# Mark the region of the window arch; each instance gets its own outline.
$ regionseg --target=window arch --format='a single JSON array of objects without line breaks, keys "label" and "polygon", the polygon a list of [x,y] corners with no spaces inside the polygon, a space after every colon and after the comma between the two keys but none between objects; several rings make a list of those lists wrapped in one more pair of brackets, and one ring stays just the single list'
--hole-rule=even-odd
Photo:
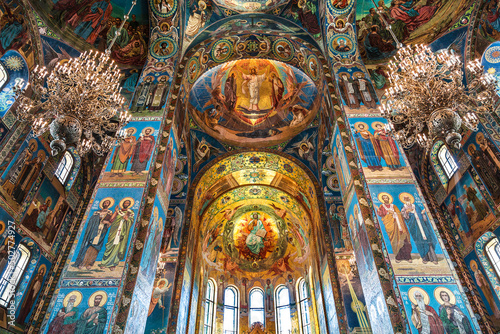
[{"label": "window arch", "polygon": [[[500,264],[499,260],[500,256],[500,251],[499,240],[495,234],[489,231],[481,236],[477,241],[475,245],[476,254],[481,263],[488,278],[488,279],[493,287],[500,286]],[[500,291],[494,289],[497,296],[500,300]]]},{"label": "window arch", "polygon": [[488,258],[498,278],[499,276],[500,278],[500,244],[498,238],[495,237],[488,242],[487,243],[485,247],[485,251]]},{"label": "window arch", "polygon": [[439,140],[434,143],[429,156],[434,169],[444,188],[446,189],[448,185],[450,179],[458,169],[458,166],[454,158],[449,151],[446,145],[443,141]]},{"label": "window arch", "polygon": [[204,323],[203,334],[212,334],[214,327],[215,302],[216,288],[213,279],[209,279],[207,283],[207,288],[205,296],[205,314]]},{"label": "window arch", "polygon": [[254,288],[250,290],[249,297],[249,326],[251,327],[253,324],[258,322],[265,326],[265,318],[264,293],[263,289],[259,288]]},{"label": "window arch", "polygon": [[297,293],[299,308],[299,314],[300,334],[311,334],[311,323],[309,309],[309,298],[307,290],[307,286],[305,281],[302,277],[298,281],[298,288]]},{"label": "window arch", "polygon": [[6,84],[9,78],[8,74],[4,65],[0,61],[0,90],[2,90]]},{"label": "window arch", "polygon": [[225,290],[224,295],[224,303],[223,326],[223,334],[238,334],[238,306],[239,300],[238,296],[239,294],[237,288],[232,286],[228,286]]},{"label": "window arch", "polygon": [[15,291],[18,284],[28,264],[31,254],[30,250],[23,244],[19,244],[9,264],[3,273],[0,279],[0,306],[7,307],[7,306],[14,294],[11,291]]},{"label": "window arch", "polygon": [[276,320],[277,334],[289,334],[292,332],[291,315],[290,297],[288,288],[284,285],[280,285],[275,289],[276,311]]},{"label": "window arch", "polygon": [[442,145],[439,150],[438,153],[438,157],[439,161],[443,168],[449,180],[451,178],[458,169],[458,166],[455,160],[449,151],[446,145]]},{"label": "window arch", "polygon": [[56,170],[55,175],[60,182],[64,185],[70,173],[74,163],[74,160],[72,155],[70,152],[66,151],[58,166]]}]

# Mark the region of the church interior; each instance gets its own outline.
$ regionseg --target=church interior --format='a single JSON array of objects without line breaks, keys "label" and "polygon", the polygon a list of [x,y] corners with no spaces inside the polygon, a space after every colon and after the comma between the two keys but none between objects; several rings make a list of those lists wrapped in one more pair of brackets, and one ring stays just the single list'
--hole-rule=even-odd
[{"label": "church interior", "polygon": [[447,334],[500,333],[500,81],[500,1],[490,0],[0,0],[0,333],[81,334],[351,334]]}]

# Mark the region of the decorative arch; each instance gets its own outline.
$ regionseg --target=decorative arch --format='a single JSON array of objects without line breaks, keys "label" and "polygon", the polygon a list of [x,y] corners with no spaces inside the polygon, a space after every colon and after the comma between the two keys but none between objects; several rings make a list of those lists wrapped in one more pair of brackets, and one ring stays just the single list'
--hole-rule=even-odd
[{"label": "decorative arch", "polygon": [[440,162],[438,156],[439,151],[443,145],[445,145],[444,141],[439,140],[437,141],[436,141],[432,147],[430,154],[430,159],[433,167],[436,173],[444,188],[447,189],[449,182],[449,180],[445,172],[442,167]]},{"label": "decorative arch", "polygon": [[[485,247],[488,242],[494,238],[498,237],[492,232],[488,231],[481,236],[476,242],[475,249],[477,255],[489,279],[492,286],[496,287],[500,286],[500,281],[495,272],[485,252]],[[500,291],[497,289],[493,289],[499,299],[500,299]]]}]

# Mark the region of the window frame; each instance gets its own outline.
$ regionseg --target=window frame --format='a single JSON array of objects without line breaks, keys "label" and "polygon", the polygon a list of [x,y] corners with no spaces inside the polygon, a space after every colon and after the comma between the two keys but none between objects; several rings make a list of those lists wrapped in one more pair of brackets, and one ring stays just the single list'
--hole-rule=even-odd
[{"label": "window frame", "polygon": [[[486,256],[497,278],[500,278],[500,240],[496,237],[494,238],[493,238],[487,242],[484,248],[485,250]],[[492,250],[491,252],[489,251]]]},{"label": "window frame", "polygon": [[[262,322],[261,322],[265,329],[265,299],[265,294],[263,289],[259,287],[255,287],[250,290],[249,295],[249,325],[250,329],[251,327],[254,323],[260,322],[261,321],[256,321],[252,322],[252,311],[261,311],[263,316],[262,317]],[[259,293],[262,297],[262,303],[261,307],[256,307],[254,306],[252,300],[252,296],[256,294],[254,293]]]},{"label": "window frame", "polygon": [[437,156],[439,163],[444,171],[448,179],[451,179],[453,176],[458,170],[458,165],[455,159],[448,148],[445,144],[442,144],[438,151]]},{"label": "window frame", "polygon": [[[275,307],[276,329],[276,334],[290,334],[293,329],[291,318],[292,311],[291,308],[291,304],[290,291],[287,286],[283,285],[285,284],[281,284],[276,287],[275,292]],[[281,314],[280,310],[287,308],[290,315],[290,332],[288,333],[284,332],[285,329],[280,328],[281,326]],[[288,296],[288,304],[286,304],[280,305],[280,294],[282,291],[286,291]]]},{"label": "window frame", "polygon": [[[307,293],[307,286],[304,278],[302,277],[298,279],[297,286],[297,295],[299,319],[300,334],[311,334],[312,332],[311,327],[312,325],[310,311],[308,306],[309,302],[309,296]],[[305,324],[304,317],[306,313],[309,321]],[[304,292],[305,296],[302,295]]]},{"label": "window frame", "polygon": [[1,61],[0,64],[0,75],[4,74],[3,75],[3,79],[1,76],[0,79],[0,92],[6,86],[10,79],[9,74],[5,66]]},{"label": "window frame", "polygon": [[[224,296],[223,319],[223,334],[239,334],[239,292],[238,288],[232,285],[230,285],[225,288],[224,292]],[[228,331],[226,328],[226,312],[233,312],[234,316],[233,329]],[[234,301],[235,305],[228,305],[226,295],[228,291],[234,291]]]},{"label": "window frame", "polygon": [[[205,295],[204,303],[205,307],[205,312],[203,326],[203,334],[211,334],[214,332],[215,310],[216,285],[213,279],[209,278],[207,282],[207,289]],[[210,290],[212,292],[211,299],[209,294]],[[208,313],[210,310],[210,316]]]},{"label": "window frame", "polygon": [[70,174],[74,164],[74,158],[72,154],[68,151],[65,151],[65,153],[63,157],[59,163],[57,168],[54,174],[59,181],[64,186]]},{"label": "window frame", "polygon": [[[28,247],[23,244],[19,244],[15,251],[14,256],[9,262],[0,279],[0,307],[7,307],[10,301],[13,297],[20,281],[29,264],[29,261],[31,257],[31,252]],[[7,279],[6,276],[11,276]],[[19,265],[23,261],[24,262]]]}]

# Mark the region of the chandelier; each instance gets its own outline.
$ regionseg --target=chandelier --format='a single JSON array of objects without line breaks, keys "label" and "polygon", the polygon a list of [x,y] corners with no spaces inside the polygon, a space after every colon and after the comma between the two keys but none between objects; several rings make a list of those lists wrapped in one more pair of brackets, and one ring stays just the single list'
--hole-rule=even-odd
[{"label": "chandelier", "polygon": [[437,138],[443,138],[451,147],[460,148],[462,137],[459,132],[463,126],[473,131],[477,131],[479,121],[476,114],[485,114],[494,111],[497,106],[496,80],[491,74],[485,73],[483,67],[477,59],[466,65],[472,79],[466,87],[463,83],[462,63],[458,55],[448,50],[444,50],[434,53],[428,46],[422,45],[405,46],[398,50],[394,60],[389,63],[389,78],[391,85],[384,93],[385,100],[380,107],[381,114],[389,121],[388,130],[404,148],[411,148],[416,143],[428,150]]},{"label": "chandelier", "polygon": [[[120,78],[120,70],[114,61],[110,59],[110,51],[130,13],[137,2],[133,1],[130,9],[113,39],[104,53],[96,51],[88,51],[64,63],[59,62],[49,74],[45,67],[36,66],[31,74],[31,81],[24,89],[21,84],[15,87],[16,98],[18,106],[14,113],[19,121],[31,122],[33,134],[38,137],[49,130],[53,139],[50,144],[53,157],[70,146],[75,146],[80,156],[92,151],[98,155],[104,155],[124,137],[122,128],[130,121],[131,115],[122,109],[126,99],[121,95]],[[32,94],[27,97],[27,87],[31,83]]]}]

